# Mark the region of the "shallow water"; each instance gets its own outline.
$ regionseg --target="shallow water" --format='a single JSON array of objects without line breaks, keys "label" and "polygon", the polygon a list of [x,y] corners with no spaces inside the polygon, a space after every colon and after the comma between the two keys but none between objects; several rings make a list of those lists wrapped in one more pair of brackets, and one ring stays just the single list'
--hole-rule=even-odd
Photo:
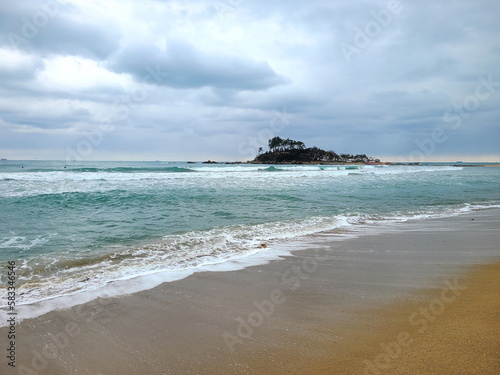
[{"label": "shallow water", "polygon": [[346,233],[360,225],[442,216],[451,216],[470,211],[500,206],[500,168],[467,168],[447,166],[356,166],[355,170],[340,166],[322,166],[214,165],[160,162],[98,162],[70,163],[39,161],[19,162],[5,161],[0,163],[0,263],[16,260],[18,276],[18,303],[28,303],[52,297],[96,289],[114,280],[121,280],[164,271],[182,271],[222,262],[258,252],[272,256],[275,248],[285,242],[305,235],[329,231]]}]

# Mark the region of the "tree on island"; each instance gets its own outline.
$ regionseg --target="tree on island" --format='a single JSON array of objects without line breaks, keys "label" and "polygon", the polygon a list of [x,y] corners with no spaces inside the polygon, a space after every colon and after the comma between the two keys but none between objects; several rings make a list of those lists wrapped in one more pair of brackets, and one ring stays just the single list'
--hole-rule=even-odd
[{"label": "tree on island", "polygon": [[305,144],[303,142],[299,141],[295,141],[288,138],[287,139],[283,139],[279,137],[276,136],[268,141],[268,146],[270,151],[273,152],[284,152],[297,149],[299,150],[303,150],[305,148]]},{"label": "tree on island", "polygon": [[259,148],[258,154],[253,162],[270,164],[281,163],[297,163],[320,162],[352,162],[365,163],[376,160],[363,154],[354,155],[345,153],[339,155],[332,150],[326,151],[316,147],[306,148],[304,142],[292,140],[288,138],[284,139],[277,136],[269,139],[268,144],[269,151],[264,152],[262,147]]}]

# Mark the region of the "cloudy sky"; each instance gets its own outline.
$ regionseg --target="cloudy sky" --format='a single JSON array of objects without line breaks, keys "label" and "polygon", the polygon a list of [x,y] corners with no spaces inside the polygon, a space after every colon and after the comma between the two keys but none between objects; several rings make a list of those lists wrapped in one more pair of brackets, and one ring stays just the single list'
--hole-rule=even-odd
[{"label": "cloudy sky", "polygon": [[293,0],[23,0],[15,2],[0,0],[0,157],[19,159],[136,160],[248,160],[273,136],[287,137],[340,153],[362,153],[388,160],[500,160],[500,3],[492,0],[395,1]]}]

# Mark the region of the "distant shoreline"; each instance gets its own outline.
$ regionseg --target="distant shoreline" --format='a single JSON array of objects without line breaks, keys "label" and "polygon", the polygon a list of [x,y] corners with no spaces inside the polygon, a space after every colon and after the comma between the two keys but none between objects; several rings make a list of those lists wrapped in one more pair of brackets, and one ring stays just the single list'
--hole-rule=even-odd
[{"label": "distant shoreline", "polygon": [[354,162],[332,161],[308,161],[292,163],[294,162],[272,162],[245,161],[190,161],[168,160],[161,161],[145,160],[98,160],[100,161],[92,160],[71,161],[57,160],[51,160],[39,159],[33,160],[11,159],[0,159],[0,162],[5,163],[17,163],[21,162],[25,163],[36,162],[60,162],[66,165],[70,165],[73,163],[91,163],[98,162],[121,163],[148,163],[159,162],[195,164],[236,165],[315,165],[381,165],[404,166],[436,166],[473,167],[500,167],[500,162],[466,162],[462,163],[452,162],[418,162],[414,163],[408,162]]},{"label": "distant shoreline", "polygon": [[500,163],[497,164],[493,163],[479,163],[475,164],[467,163],[462,164],[460,163],[452,163],[430,162],[415,163],[395,162],[384,162],[374,163],[370,162],[366,163],[362,162],[341,162],[315,161],[295,163],[291,162],[261,163],[263,162],[250,161],[245,163],[237,162],[219,162],[215,164],[241,164],[264,165],[379,165],[383,166],[387,165],[396,166],[414,166],[437,165],[443,165],[457,167],[500,167]]}]

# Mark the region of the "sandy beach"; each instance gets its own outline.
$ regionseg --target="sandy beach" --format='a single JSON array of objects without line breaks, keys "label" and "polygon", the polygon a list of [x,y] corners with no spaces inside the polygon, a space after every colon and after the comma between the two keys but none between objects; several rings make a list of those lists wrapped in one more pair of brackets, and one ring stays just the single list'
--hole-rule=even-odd
[{"label": "sandy beach", "polygon": [[[449,218],[415,221],[392,226],[354,238],[338,241],[327,235],[310,238],[309,248],[277,261],[232,272],[204,272],[139,293],[119,298],[101,299],[63,311],[55,311],[37,318],[24,320],[17,328],[16,369],[9,367],[5,355],[0,360],[3,374],[241,374],[500,374],[499,352],[500,312],[499,283],[500,279],[499,246],[500,210],[493,209]],[[8,349],[7,328],[1,328],[0,343]]]}]

